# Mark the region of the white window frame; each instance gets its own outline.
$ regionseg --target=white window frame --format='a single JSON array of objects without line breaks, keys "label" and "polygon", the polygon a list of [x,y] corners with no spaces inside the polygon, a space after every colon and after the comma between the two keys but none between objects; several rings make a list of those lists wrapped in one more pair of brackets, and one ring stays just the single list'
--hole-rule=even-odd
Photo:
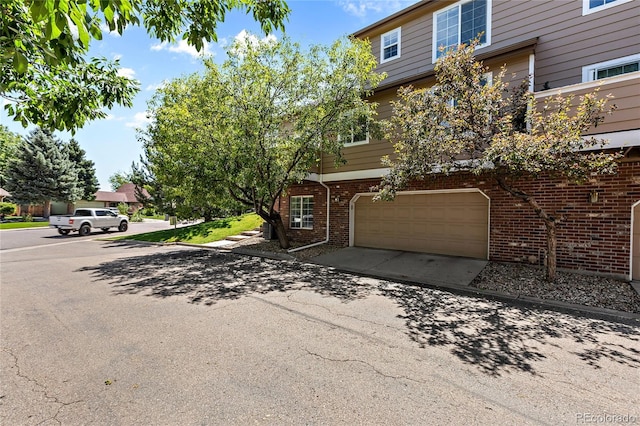
[{"label": "white window frame", "polygon": [[619,58],[582,67],[582,82],[587,82],[599,80],[596,77],[598,69],[610,68],[626,64],[640,61],[640,53],[638,54],[630,55],[625,57]]},{"label": "white window frame", "polygon": [[[315,205],[314,195],[299,195],[293,196],[293,194],[290,198],[290,206],[289,210],[290,216],[289,225],[290,229],[303,229],[309,230],[313,229],[313,209]],[[302,226],[304,222],[303,220],[304,212],[304,199],[311,199],[312,203],[313,203],[312,208],[312,213],[311,225],[310,227],[306,226]],[[294,222],[293,208],[293,204],[292,200],[295,198],[301,198],[299,215],[300,219],[300,226],[293,226]]]},{"label": "white window frame", "polygon": [[[432,37],[432,63],[436,63],[437,59],[438,49],[439,47],[437,43],[437,15],[439,14],[455,8],[461,9],[461,6],[474,0],[461,0],[456,3],[444,8],[438,10],[434,12],[432,18],[433,22]],[[485,43],[479,45],[475,48],[477,49],[485,48],[491,44],[492,0],[486,0],[486,13],[487,19],[486,26]],[[462,30],[460,23],[462,15],[459,9],[458,16],[458,45],[460,42],[460,34]]]},{"label": "white window frame", "polygon": [[633,0],[614,0],[609,3],[599,6],[592,8],[590,6],[590,0],[583,0],[583,4],[582,15],[586,15],[604,10],[632,1]]},{"label": "white window frame", "polygon": [[[391,61],[397,59],[401,57],[401,27],[392,30],[385,33],[380,36],[380,64]],[[384,53],[385,49],[393,46],[397,44],[397,55],[384,59]],[[387,46],[384,45],[385,36],[388,36],[394,33],[397,33],[397,41],[395,44],[391,44]]]},{"label": "white window frame", "polygon": [[[368,144],[370,139],[369,124],[369,119],[367,119],[366,130],[366,136],[364,140],[354,140],[355,131],[353,127],[351,128],[348,140],[343,143],[343,147],[349,147],[361,145]],[[343,135],[338,135],[338,141],[341,141]]]}]

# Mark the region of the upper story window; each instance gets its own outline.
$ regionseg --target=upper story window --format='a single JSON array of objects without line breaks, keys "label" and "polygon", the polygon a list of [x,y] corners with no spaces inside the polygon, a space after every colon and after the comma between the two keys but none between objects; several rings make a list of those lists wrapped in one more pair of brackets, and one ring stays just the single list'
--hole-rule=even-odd
[{"label": "upper story window", "polygon": [[583,67],[582,70],[582,78],[583,82],[593,81],[601,79],[638,71],[640,70],[640,54],[633,55]]},{"label": "upper story window", "polygon": [[585,15],[596,12],[625,3],[632,1],[633,0],[583,0],[583,10],[582,14]]},{"label": "upper story window", "polygon": [[351,129],[350,134],[346,136],[344,143],[344,147],[365,144],[369,144],[369,125],[368,127],[369,120],[365,117],[360,117],[355,125]]},{"label": "upper story window", "polygon": [[400,57],[401,37],[401,28],[397,28],[382,35],[381,38],[381,43],[380,64],[391,60]]},{"label": "upper story window", "polygon": [[[488,46],[490,43],[491,18],[491,0],[477,0],[465,1],[463,0],[449,7],[440,10],[434,13],[433,18],[433,53],[432,57],[434,62],[447,50],[463,43],[468,43],[480,35],[480,43],[477,48]],[[444,46],[444,51],[439,50]]]}]

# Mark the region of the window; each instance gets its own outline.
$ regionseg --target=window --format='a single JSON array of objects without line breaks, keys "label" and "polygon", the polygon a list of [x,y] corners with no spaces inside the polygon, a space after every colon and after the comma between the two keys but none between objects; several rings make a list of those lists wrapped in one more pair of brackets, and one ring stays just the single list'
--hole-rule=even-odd
[{"label": "window", "polygon": [[[474,0],[459,2],[452,6],[433,14],[433,25],[434,29],[433,40],[433,53],[432,57],[434,62],[449,49],[463,43],[468,43],[480,35],[480,43],[477,48],[488,46],[490,43],[490,30],[491,0]],[[444,51],[440,51],[440,47],[444,47]]]},{"label": "window", "polygon": [[313,213],[314,201],[313,196],[290,196],[290,227],[298,229],[313,229]]},{"label": "window", "polygon": [[582,68],[583,82],[593,81],[628,73],[640,71],[640,54],[638,54],[587,66]]},{"label": "window", "polygon": [[97,210],[95,211],[96,215],[97,216],[102,217],[107,216],[107,212],[104,210]]},{"label": "window", "polygon": [[631,1],[633,0],[583,0],[583,10],[582,14],[585,15],[609,8],[615,6]]},{"label": "window", "polygon": [[381,47],[380,64],[391,60],[400,57],[400,48],[401,32],[401,28],[398,28],[386,33],[381,36]]},{"label": "window", "polygon": [[350,133],[345,137],[341,135],[338,135],[339,140],[344,139],[344,147],[353,146],[365,144],[369,144],[369,122],[368,117],[364,116],[358,118],[355,125],[351,129]]}]

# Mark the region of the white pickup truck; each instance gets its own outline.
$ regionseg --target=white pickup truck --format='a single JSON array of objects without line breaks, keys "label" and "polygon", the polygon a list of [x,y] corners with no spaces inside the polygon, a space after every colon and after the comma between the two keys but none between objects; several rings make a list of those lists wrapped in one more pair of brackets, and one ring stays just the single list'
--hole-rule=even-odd
[{"label": "white pickup truck", "polygon": [[108,209],[104,208],[80,208],[75,210],[74,215],[50,216],[49,221],[50,227],[57,228],[60,235],[67,235],[72,231],[78,231],[79,235],[86,236],[91,232],[91,228],[100,228],[103,232],[107,232],[111,228],[116,228],[122,232],[127,231],[129,221],[127,216],[119,215]]}]

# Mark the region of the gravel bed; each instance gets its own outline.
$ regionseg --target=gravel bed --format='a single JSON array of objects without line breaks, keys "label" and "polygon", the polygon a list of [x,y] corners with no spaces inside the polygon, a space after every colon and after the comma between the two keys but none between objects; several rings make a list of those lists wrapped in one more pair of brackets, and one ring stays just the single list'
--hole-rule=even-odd
[{"label": "gravel bed", "polygon": [[561,301],[586,306],[605,308],[634,313],[640,313],[640,296],[633,288],[629,282],[608,278],[558,271],[555,283],[549,283],[544,280],[544,270],[530,265],[490,262],[476,278],[472,281],[471,286],[495,291],[515,296],[528,296],[543,299]]},{"label": "gravel bed", "polygon": [[[640,296],[633,288],[630,283],[614,279],[567,272],[558,270],[556,280],[552,285],[544,280],[544,270],[538,267],[522,264],[489,262],[480,274],[469,284],[473,287],[495,291],[513,296],[527,296],[536,298],[566,302],[586,306],[604,308],[640,314]],[[287,254],[301,261],[305,261],[314,257],[343,248],[325,244],[296,252],[290,253],[280,247],[277,240],[266,241],[261,236],[251,238],[236,244],[232,247],[242,247],[260,252]],[[292,243],[292,248],[303,246],[299,243]]]}]

